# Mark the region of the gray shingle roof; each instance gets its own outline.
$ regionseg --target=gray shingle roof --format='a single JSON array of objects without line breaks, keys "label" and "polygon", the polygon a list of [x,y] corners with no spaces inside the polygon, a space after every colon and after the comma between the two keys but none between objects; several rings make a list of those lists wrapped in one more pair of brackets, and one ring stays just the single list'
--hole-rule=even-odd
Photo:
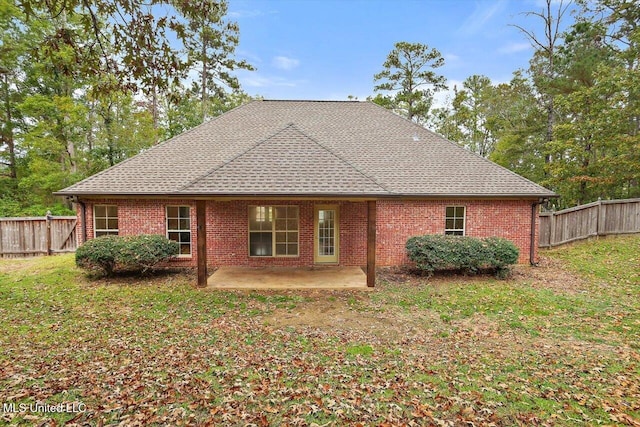
[{"label": "gray shingle roof", "polygon": [[369,102],[307,101],[254,101],[229,112],[57,193],[67,195],[263,195],[327,196],[336,195],[361,196],[506,197],[550,197],[554,193],[514,173],[468,151],[430,131]]}]

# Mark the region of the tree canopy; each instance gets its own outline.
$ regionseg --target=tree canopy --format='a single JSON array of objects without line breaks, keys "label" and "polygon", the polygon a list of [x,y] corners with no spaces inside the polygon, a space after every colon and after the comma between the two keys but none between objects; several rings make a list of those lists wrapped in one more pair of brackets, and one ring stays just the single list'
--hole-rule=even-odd
[{"label": "tree canopy", "polygon": [[[69,206],[54,198],[51,193],[123,160],[163,140],[186,130],[251,99],[241,88],[234,71],[254,67],[236,55],[240,28],[228,18],[226,0],[146,0],[82,0],[20,1],[0,0],[0,216],[69,212]],[[532,27],[519,27],[534,48],[528,69],[514,71],[510,82],[494,83],[487,77],[473,73],[452,91],[446,105],[434,105],[434,94],[447,88],[445,76],[438,73],[445,61],[438,50],[423,43],[397,41],[373,78],[373,101],[439,133],[461,145],[557,192],[561,196],[555,203],[558,208],[608,198],[640,197],[640,3],[627,0],[576,0],[578,11],[573,24],[564,32],[560,24],[568,15],[567,2],[544,1],[543,7],[526,14]]]},{"label": "tree canopy", "polygon": [[56,213],[67,212],[70,206],[54,198],[51,193],[136,154],[154,144],[251,99],[242,90],[233,72],[238,69],[254,69],[251,65],[235,56],[239,33],[238,25],[226,18],[227,6],[225,0],[181,1],[102,0],[22,1],[19,5],[9,0],[0,1],[0,216],[43,215],[49,209]]},{"label": "tree canopy", "polygon": [[[561,198],[553,202],[558,208],[603,199],[640,197],[640,4],[626,0],[578,0],[579,12],[573,24],[565,31],[560,31],[562,21],[568,14],[568,2],[546,0],[541,10],[527,13],[531,23],[538,25],[539,30],[518,27],[535,48],[527,70],[515,70],[511,82],[495,84],[486,76],[473,75],[464,80],[462,87],[451,87],[453,94],[445,105],[431,108],[433,90],[441,89],[445,81],[431,70],[421,71],[424,66],[442,64],[438,51],[420,44],[398,43],[385,62],[383,71],[374,76],[375,90],[392,91],[390,96],[377,95],[374,101],[428,127],[465,147],[557,192]],[[417,89],[421,85],[431,87],[426,92]]]},{"label": "tree canopy", "polygon": [[372,101],[391,109],[418,123],[422,123],[426,120],[433,101],[433,93],[446,88],[444,76],[437,74],[434,70],[444,65],[444,59],[439,51],[424,44],[419,43],[397,42],[383,64],[383,70],[374,76],[374,81],[378,84],[373,88],[377,92],[391,92],[390,96],[379,94]]}]

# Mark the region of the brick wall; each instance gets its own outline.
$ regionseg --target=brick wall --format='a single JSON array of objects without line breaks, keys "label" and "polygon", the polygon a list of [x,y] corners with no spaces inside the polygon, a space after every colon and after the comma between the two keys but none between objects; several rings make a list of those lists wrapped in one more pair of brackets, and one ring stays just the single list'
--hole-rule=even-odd
[{"label": "brick wall", "polygon": [[[196,266],[197,248],[196,240],[197,234],[195,201],[189,200],[170,200],[136,199],[126,200],[116,199],[85,200],[86,212],[86,229],[87,239],[94,238],[94,225],[93,214],[95,205],[116,205],[118,209],[118,219],[119,235],[154,234],[166,235],[166,206],[190,206],[191,245],[192,255],[188,257],[181,257],[171,261],[171,266]],[[81,210],[77,208],[78,221],[76,233],[78,240],[78,244],[82,244],[82,235],[80,215]]]},{"label": "brick wall", "polygon": [[[329,201],[239,201],[208,201],[206,210],[207,224],[207,259],[210,266],[244,265],[249,266],[306,266],[313,265],[313,227],[314,205],[339,205],[340,245],[340,266],[366,266],[366,240],[367,202]],[[519,263],[529,262],[531,201],[434,200],[424,201],[384,201],[377,201],[377,234],[376,257],[378,266],[400,265],[408,262],[405,249],[406,240],[411,236],[425,234],[444,234],[446,206],[466,206],[466,235],[478,237],[501,236],[513,241],[520,250]],[[295,205],[299,207],[299,257],[284,258],[248,257],[248,209],[249,205]],[[172,261],[172,265],[195,266],[197,253],[196,216],[195,202],[191,200],[104,199],[86,201],[86,232],[88,238],[94,238],[93,208],[94,204],[113,204],[118,206],[119,228],[120,235],[147,234],[157,234],[166,235],[165,222],[165,206],[190,206],[192,256]],[[81,221],[78,221],[77,235],[80,243],[82,238]]]},{"label": "brick wall", "polygon": [[[207,207],[207,246],[209,262],[217,266],[235,265],[252,266],[310,266],[314,264],[313,254],[314,224],[314,205],[337,205],[339,209],[340,251],[340,266],[358,266],[366,264],[366,203],[338,201],[264,201],[248,201],[208,202]],[[299,207],[299,257],[249,257],[248,252],[248,210],[250,205],[294,205]]]},{"label": "brick wall", "polygon": [[[476,237],[500,236],[510,240],[520,249],[519,263],[529,263],[531,216],[531,201],[513,200],[492,201],[488,200],[440,200],[418,201],[377,201],[377,237],[376,260],[378,266],[402,265],[408,262],[405,249],[406,240],[412,236],[427,234],[444,234],[445,224],[445,212],[447,206],[466,206],[466,235]],[[537,240],[535,247],[537,252]]]}]

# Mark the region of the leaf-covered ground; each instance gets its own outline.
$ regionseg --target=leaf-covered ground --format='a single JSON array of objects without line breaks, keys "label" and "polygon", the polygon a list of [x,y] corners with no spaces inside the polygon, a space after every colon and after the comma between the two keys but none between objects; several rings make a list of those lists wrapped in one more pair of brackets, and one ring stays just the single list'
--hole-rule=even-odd
[{"label": "leaf-covered ground", "polygon": [[[73,255],[0,262],[0,423],[59,425],[359,425],[640,425],[640,236],[591,241],[546,252],[540,268],[519,267],[512,280],[499,281],[486,277],[439,277],[428,280],[396,272],[382,272],[375,291],[281,291],[209,292],[192,288],[194,277],[184,274],[158,276],[135,282],[129,278],[92,282],[73,266]],[[67,412],[30,411],[28,404],[64,404]],[[9,412],[9,403],[16,403],[16,412]]]}]

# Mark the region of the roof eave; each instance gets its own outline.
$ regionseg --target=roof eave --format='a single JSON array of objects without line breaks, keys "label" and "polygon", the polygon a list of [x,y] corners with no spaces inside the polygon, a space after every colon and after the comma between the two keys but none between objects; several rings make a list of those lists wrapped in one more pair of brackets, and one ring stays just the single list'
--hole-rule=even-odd
[{"label": "roof eave", "polygon": [[460,193],[369,193],[337,192],[321,193],[317,192],[305,193],[281,193],[241,192],[191,193],[169,192],[106,192],[84,191],[59,191],[52,194],[59,196],[70,197],[79,196],[102,197],[146,197],[195,198],[224,197],[263,197],[267,198],[284,197],[299,197],[303,198],[316,197],[336,197],[394,199],[403,198],[430,199],[499,199],[546,199],[560,197],[553,192],[545,193],[477,193],[470,194]]}]

